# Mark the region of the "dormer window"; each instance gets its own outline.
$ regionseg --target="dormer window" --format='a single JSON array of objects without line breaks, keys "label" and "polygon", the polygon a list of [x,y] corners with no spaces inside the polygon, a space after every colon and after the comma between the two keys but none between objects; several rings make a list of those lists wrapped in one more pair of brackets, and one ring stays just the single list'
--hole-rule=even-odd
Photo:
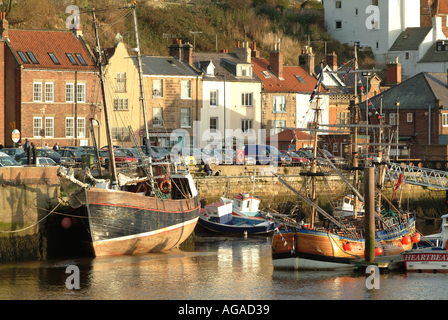
[{"label": "dormer window", "polygon": [[444,41],[437,41],[436,44],[436,51],[448,51],[448,43],[447,43]]},{"label": "dormer window", "polygon": [[[249,65],[242,65],[238,68],[239,70],[239,76],[244,77],[252,77],[252,67]],[[238,77],[238,74],[237,75]]]}]

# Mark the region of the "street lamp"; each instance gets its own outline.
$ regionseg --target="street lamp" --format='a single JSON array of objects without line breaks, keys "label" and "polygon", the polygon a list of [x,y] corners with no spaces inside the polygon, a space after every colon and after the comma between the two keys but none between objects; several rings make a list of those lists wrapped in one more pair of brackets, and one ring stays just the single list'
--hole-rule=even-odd
[{"label": "street lamp", "polygon": [[397,102],[396,100],[395,105],[397,109],[397,113],[396,126],[397,124],[396,135],[397,148],[396,157],[396,161],[398,162],[399,144],[399,104],[400,106],[399,98],[397,98]]}]

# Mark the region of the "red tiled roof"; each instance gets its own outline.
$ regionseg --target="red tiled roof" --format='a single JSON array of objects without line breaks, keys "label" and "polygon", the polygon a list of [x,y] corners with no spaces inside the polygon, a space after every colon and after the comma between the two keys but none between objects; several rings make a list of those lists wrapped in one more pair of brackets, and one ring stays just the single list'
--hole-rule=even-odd
[{"label": "red tiled roof", "polygon": [[[266,92],[302,92],[311,93],[314,89],[318,80],[309,74],[307,72],[303,67],[295,66],[283,66],[283,80],[278,79],[276,75],[270,70],[268,61],[266,59],[258,58],[254,58],[252,61],[254,71],[263,82],[263,87]],[[297,79],[296,75],[301,76],[306,83],[302,83]],[[263,74],[263,72],[269,72],[270,78],[266,78]]]},{"label": "red tiled roof", "polygon": [[[81,70],[85,71],[94,69],[94,64],[88,51],[81,40],[75,37],[74,33],[70,31],[31,30],[9,29],[8,34],[9,43],[22,66],[26,69],[44,69],[67,70]],[[39,63],[38,64],[28,63],[24,63],[19,56],[18,51],[27,52],[32,52]],[[78,63],[76,66],[72,64],[66,54],[70,52]],[[53,52],[60,64],[58,65],[53,62],[48,53]],[[83,67],[75,54],[80,54],[87,65]]]}]

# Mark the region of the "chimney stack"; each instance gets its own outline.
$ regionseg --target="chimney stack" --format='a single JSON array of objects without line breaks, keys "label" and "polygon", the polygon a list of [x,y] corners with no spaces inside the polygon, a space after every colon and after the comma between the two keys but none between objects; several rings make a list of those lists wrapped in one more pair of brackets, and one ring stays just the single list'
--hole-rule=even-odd
[{"label": "chimney stack", "polygon": [[312,47],[305,46],[303,50],[302,48],[302,53],[299,57],[299,66],[303,67],[309,74],[313,74],[314,73],[315,61],[315,56],[313,52],[312,51]]},{"label": "chimney stack", "polygon": [[327,53],[326,61],[327,59],[327,64],[333,71],[337,71],[338,67],[337,62],[337,56],[334,51],[332,53],[328,54]]},{"label": "chimney stack", "polygon": [[7,20],[6,19],[6,12],[0,12],[0,29],[1,39],[5,39],[8,38],[8,34],[9,24]]},{"label": "chimney stack", "polygon": [[251,49],[249,46],[248,42],[244,41],[242,42],[242,46],[241,48],[240,41],[237,41],[237,48],[235,48],[234,52],[240,60],[244,61],[248,63],[251,63]]},{"label": "chimney stack", "polygon": [[280,50],[280,42],[275,42],[274,45],[273,51],[270,52],[270,65],[271,69],[276,75],[279,79],[283,79],[283,67],[284,63],[283,54]]},{"label": "chimney stack", "polygon": [[401,83],[402,70],[401,63],[398,62],[398,57],[395,57],[395,62],[391,62],[387,64],[386,65],[387,70],[386,81],[385,85],[388,86],[394,86],[400,83]]},{"label": "chimney stack", "polygon": [[186,62],[191,65],[193,64],[193,54],[194,50],[193,49],[193,45],[187,42],[182,47],[183,53],[183,57],[185,61]]}]

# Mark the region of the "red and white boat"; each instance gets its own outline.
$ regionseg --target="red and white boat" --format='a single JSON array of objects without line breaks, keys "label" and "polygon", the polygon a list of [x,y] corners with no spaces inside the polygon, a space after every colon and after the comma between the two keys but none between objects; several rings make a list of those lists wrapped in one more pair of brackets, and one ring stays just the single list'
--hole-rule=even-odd
[{"label": "red and white boat", "polygon": [[403,253],[404,263],[405,261],[406,270],[412,272],[441,272],[448,273],[448,253],[447,249],[448,235],[448,226],[447,221],[448,215],[442,215],[442,229],[440,234],[441,238],[441,246],[413,250]]},{"label": "red and white boat", "polygon": [[222,197],[220,198],[221,202],[226,203],[232,203],[232,215],[242,217],[253,217],[257,218],[264,219],[259,212],[259,206],[261,202],[259,197],[252,196],[248,193],[244,192],[240,192],[239,194],[235,195],[233,200]]}]

